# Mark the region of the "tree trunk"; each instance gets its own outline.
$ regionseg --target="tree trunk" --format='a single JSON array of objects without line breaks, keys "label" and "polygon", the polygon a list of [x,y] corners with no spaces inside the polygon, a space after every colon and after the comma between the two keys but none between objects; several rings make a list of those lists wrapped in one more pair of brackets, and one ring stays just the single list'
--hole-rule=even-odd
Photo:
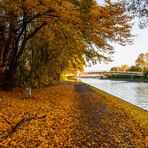
[{"label": "tree trunk", "polygon": [[2,85],[1,83],[1,88],[4,90],[12,90],[12,88],[16,86],[16,77],[17,63],[14,61],[10,66],[8,70],[7,71],[3,73],[3,80],[1,81]]}]

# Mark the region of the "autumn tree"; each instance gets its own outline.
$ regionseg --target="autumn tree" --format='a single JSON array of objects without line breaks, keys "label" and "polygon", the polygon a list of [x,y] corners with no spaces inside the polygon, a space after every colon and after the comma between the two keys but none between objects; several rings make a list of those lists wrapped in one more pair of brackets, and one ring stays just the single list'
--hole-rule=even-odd
[{"label": "autumn tree", "polygon": [[[26,49],[21,57],[18,65],[19,65],[17,70],[18,84],[21,85],[27,84],[32,86],[34,87],[38,87],[43,85],[41,84],[48,84],[48,67],[49,47],[49,38],[48,40],[49,35],[51,35],[46,28],[45,28],[35,35],[33,39],[29,40],[26,45]],[[44,36],[42,35],[43,33],[44,35]]]},{"label": "autumn tree", "polygon": [[129,69],[129,71],[140,72],[141,70],[142,69],[134,65],[132,65]]},{"label": "autumn tree", "polygon": [[121,67],[112,67],[110,71],[126,71],[130,68],[129,67],[128,65],[121,65]]},{"label": "autumn tree", "polygon": [[146,27],[148,23],[148,1],[146,0],[127,0],[125,1],[126,3],[128,12],[131,12],[129,13],[133,15],[133,16],[138,18],[140,23],[139,24],[141,28]]},{"label": "autumn tree", "polygon": [[148,53],[145,53],[144,57],[147,67],[148,65]]},{"label": "autumn tree", "polygon": [[[62,73],[69,70],[70,69],[74,71],[78,70],[83,68],[84,62],[82,55],[85,47],[80,37],[75,33],[71,31],[66,27],[60,26],[58,30],[52,31],[47,28],[49,27],[44,27],[44,29],[43,29],[34,36],[34,39],[32,39],[27,43],[25,52],[22,57],[20,62],[19,63],[19,75],[20,73],[19,80],[19,84],[25,81],[34,87],[34,86],[39,87],[43,85],[44,84],[53,83],[58,80],[60,79]],[[27,65],[25,66],[22,65]]]},{"label": "autumn tree", "polygon": [[129,67],[128,65],[121,65],[120,70],[123,71],[128,71]]},{"label": "autumn tree", "polygon": [[110,71],[120,71],[120,67],[112,67]]},{"label": "autumn tree", "polygon": [[[111,3],[111,1],[106,1],[106,5],[102,6],[97,5],[95,1],[91,0],[82,1],[68,0],[61,1],[61,0],[50,1],[46,0],[43,1],[39,0],[0,0],[1,16],[1,31],[3,35],[2,37],[0,53],[0,64],[1,70],[0,74],[4,77],[2,82],[3,86],[9,86],[13,85],[16,78],[16,73],[19,66],[22,58],[27,52],[32,53],[29,50],[28,45],[31,40],[35,40],[35,36],[39,33],[46,27],[49,31],[53,35],[49,36],[50,43],[49,48],[51,52],[49,56],[54,57],[49,63],[56,63],[56,61],[61,61],[56,57],[65,57],[70,60],[71,54],[67,54],[67,58],[65,55],[69,50],[72,54],[75,53],[72,59],[85,59],[94,63],[98,60],[101,61],[110,61],[111,59],[109,55],[113,53],[113,47],[109,44],[112,42],[117,42],[123,45],[126,43],[131,42],[131,36],[130,31],[131,27],[128,22],[132,19],[125,12],[125,7],[124,3],[120,2],[115,3]],[[81,50],[73,50],[76,46],[80,46],[79,49]],[[58,40],[59,36],[60,34],[60,40]],[[60,50],[60,56],[58,54]],[[79,45],[80,41],[82,43]],[[38,41],[42,42],[43,40]],[[69,46],[71,43],[71,47]],[[52,48],[51,50],[50,45]]]},{"label": "autumn tree", "polygon": [[68,26],[60,26],[58,30],[56,30],[55,38],[54,38],[50,44],[49,49],[49,78],[54,81],[59,80],[62,73],[66,71],[70,71],[68,69],[78,70],[83,68],[84,62],[83,56],[85,48],[86,47],[81,37],[74,31],[68,29]]},{"label": "autumn tree", "polygon": [[140,54],[139,55],[135,62],[137,67],[141,69],[142,73],[143,72],[147,69],[148,69],[148,65],[147,56],[148,54],[147,53],[145,54],[142,53]]}]

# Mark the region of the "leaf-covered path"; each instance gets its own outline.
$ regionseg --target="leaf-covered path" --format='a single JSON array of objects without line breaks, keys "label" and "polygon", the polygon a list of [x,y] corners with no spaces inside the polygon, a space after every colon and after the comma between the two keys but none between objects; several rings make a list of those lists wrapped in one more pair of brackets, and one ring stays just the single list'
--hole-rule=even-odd
[{"label": "leaf-covered path", "polygon": [[[0,109],[0,137],[1,135],[0,147],[11,147],[15,146],[20,147],[74,147],[74,148],[79,147],[89,147],[96,148],[101,147],[105,148],[110,147],[129,147],[146,148],[146,143],[145,136],[136,122],[132,119],[125,113],[113,104],[113,102],[108,102],[104,97],[99,95],[85,86],[85,85],[81,83],[71,84],[61,84],[57,86],[53,86],[49,88],[34,90],[32,99],[26,99],[22,98],[22,93],[20,93],[20,89],[10,93],[0,91],[0,102],[1,100]],[[9,134],[16,125],[23,120],[23,122],[16,128],[14,133]]]}]

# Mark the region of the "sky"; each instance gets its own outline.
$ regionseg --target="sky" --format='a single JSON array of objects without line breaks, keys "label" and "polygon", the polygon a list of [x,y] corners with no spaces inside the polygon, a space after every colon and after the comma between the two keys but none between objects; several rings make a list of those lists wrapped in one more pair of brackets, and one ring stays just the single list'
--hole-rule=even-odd
[{"label": "sky", "polygon": [[122,46],[118,44],[113,44],[115,53],[113,55],[113,60],[115,61],[108,63],[110,64],[98,63],[97,64],[90,67],[85,67],[84,70],[87,71],[104,71],[104,70],[108,71],[112,68],[111,67],[124,65],[128,65],[130,66],[135,64],[135,60],[136,60],[139,54],[148,52],[148,27],[144,29],[139,29],[138,25],[137,24],[133,26],[132,30],[132,34],[137,35],[134,38],[134,40],[133,45],[130,45]]}]

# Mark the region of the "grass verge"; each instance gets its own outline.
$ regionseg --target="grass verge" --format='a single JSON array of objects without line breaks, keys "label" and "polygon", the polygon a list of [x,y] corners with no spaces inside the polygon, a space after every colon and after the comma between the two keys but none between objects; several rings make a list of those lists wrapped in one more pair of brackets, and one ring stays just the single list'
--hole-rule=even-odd
[{"label": "grass verge", "polygon": [[124,113],[125,114],[129,117],[131,118],[137,123],[143,134],[146,138],[148,141],[148,112],[136,106],[121,99],[114,96],[103,91],[99,89],[89,85],[85,83],[84,84],[88,87],[93,90],[99,95],[104,98],[104,99],[120,112]]},{"label": "grass verge", "polygon": [[110,80],[119,81],[123,81],[136,82],[141,82],[148,83],[148,78],[144,79],[136,78],[132,79],[128,78],[106,78],[103,80]]}]

